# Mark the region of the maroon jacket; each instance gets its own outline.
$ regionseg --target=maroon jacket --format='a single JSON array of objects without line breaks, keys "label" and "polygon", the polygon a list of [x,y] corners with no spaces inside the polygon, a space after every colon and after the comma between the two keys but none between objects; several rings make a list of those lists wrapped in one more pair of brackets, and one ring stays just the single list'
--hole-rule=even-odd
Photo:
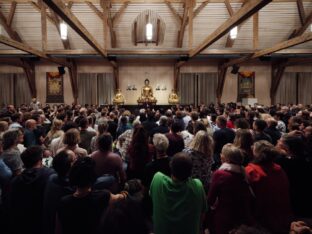
[{"label": "maroon jacket", "polygon": [[209,221],[211,226],[210,229],[212,233],[219,234],[225,234],[234,228],[242,224],[246,224],[249,225],[253,224],[252,209],[253,196],[252,195],[243,174],[222,170],[218,170],[213,173],[212,182],[209,190],[208,197],[208,203],[210,207],[215,207],[211,214],[211,220]]},{"label": "maroon jacket", "polygon": [[246,169],[247,177],[255,194],[256,199],[255,208],[255,217],[257,221],[262,226],[268,229],[273,233],[285,233],[289,230],[291,214],[288,179],[285,173],[282,168],[278,165],[274,163],[269,164],[265,166],[249,163]]}]

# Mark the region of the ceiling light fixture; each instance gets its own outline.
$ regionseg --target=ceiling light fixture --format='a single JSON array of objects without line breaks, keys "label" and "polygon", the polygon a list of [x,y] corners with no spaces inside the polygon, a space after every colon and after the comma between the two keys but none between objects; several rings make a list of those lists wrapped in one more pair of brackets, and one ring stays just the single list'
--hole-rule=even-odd
[{"label": "ceiling light fixture", "polygon": [[232,28],[230,32],[230,38],[232,39],[236,39],[237,38],[238,30],[237,26],[233,28]]},{"label": "ceiling light fixture", "polygon": [[66,23],[65,22],[61,22],[63,23],[60,23],[60,29],[61,39],[63,40],[67,40],[68,34],[68,27]]},{"label": "ceiling light fixture", "polygon": [[150,41],[151,39],[152,41],[153,35],[153,25],[151,23],[147,23],[146,26],[146,39]]}]

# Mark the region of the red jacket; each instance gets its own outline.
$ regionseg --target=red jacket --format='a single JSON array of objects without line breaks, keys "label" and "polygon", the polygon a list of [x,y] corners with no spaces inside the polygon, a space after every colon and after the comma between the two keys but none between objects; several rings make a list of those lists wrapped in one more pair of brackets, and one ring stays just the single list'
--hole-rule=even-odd
[{"label": "red jacket", "polygon": [[255,194],[256,199],[255,210],[255,217],[257,221],[261,225],[269,230],[274,233],[287,232],[289,229],[291,214],[290,202],[289,193],[289,186],[287,177],[285,173],[282,168],[278,165],[274,163],[265,166],[249,163],[246,168],[247,177],[252,188]]}]

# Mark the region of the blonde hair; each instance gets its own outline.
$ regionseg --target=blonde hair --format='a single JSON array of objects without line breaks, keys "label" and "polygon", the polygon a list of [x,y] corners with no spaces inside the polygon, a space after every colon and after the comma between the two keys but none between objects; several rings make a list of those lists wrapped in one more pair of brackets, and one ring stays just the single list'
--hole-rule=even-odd
[{"label": "blonde hair", "polygon": [[253,145],[253,150],[256,157],[261,154],[261,152],[265,149],[271,149],[275,147],[272,144],[265,140],[261,140],[256,142]]},{"label": "blonde hair", "polygon": [[230,143],[229,143],[225,145],[224,145],[221,152],[221,156],[224,160],[225,161],[229,163],[238,165],[242,165],[243,161],[243,157],[239,148]]},{"label": "blonde hair", "polygon": [[52,125],[51,130],[53,133],[61,129],[63,122],[62,120],[56,118],[55,120],[54,118]]},{"label": "blonde hair", "polygon": [[197,132],[195,136],[191,142],[189,147],[194,150],[200,152],[204,154],[208,157],[211,157],[213,153],[213,141],[206,131],[201,130]]}]

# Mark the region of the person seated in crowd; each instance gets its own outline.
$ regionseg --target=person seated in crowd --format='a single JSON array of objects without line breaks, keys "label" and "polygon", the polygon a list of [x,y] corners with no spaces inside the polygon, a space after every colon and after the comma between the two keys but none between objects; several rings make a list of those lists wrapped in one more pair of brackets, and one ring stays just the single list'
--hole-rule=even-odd
[{"label": "person seated in crowd", "polygon": [[206,192],[208,192],[210,182],[211,178],[211,169],[213,157],[213,142],[212,138],[208,135],[208,133],[202,130],[201,130],[199,131],[198,131],[190,144],[189,148],[185,149],[184,152],[185,152],[191,157],[193,165],[192,174],[192,178],[195,178],[200,179],[203,185]]},{"label": "person seated in crowd", "polygon": [[274,233],[286,233],[290,225],[291,213],[289,190],[289,184],[287,176],[283,169],[273,161],[278,157],[278,152],[273,145],[266,141],[262,140],[254,143],[253,148],[254,159],[246,168],[246,173],[248,180],[255,195],[255,218],[259,224]]},{"label": "person seated in crowd", "polygon": [[42,219],[43,211],[43,207],[44,193],[49,176],[53,173],[53,169],[43,167],[42,162],[43,149],[39,146],[31,146],[24,151],[21,156],[25,169],[22,173],[13,179],[10,186],[9,199],[10,227],[12,233],[39,234],[43,233],[42,227],[43,217]]},{"label": "person seated in crowd", "polygon": [[59,152],[54,158],[52,166],[56,173],[50,176],[45,189],[43,207],[43,224],[44,232],[42,233],[49,234],[55,234],[56,214],[57,208],[60,201],[63,196],[68,195],[73,193],[73,189],[70,185],[68,179],[69,170],[77,158],[74,152],[69,150]]},{"label": "person seated in crowd", "polygon": [[182,137],[179,133],[183,130],[181,124],[178,122],[173,122],[172,126],[171,124],[170,132],[166,134],[165,134],[169,141],[169,146],[167,150],[167,154],[170,158],[171,157],[175,154],[182,151],[185,147],[183,138]]},{"label": "person seated in crowd", "polygon": [[155,174],[150,187],[150,194],[153,204],[153,214],[154,234],[170,234],[174,233],[185,234],[197,234],[201,233],[201,219],[207,208],[205,192],[202,184],[200,180],[191,178],[192,168],[192,160],[186,153],[181,152],[174,155],[170,163],[171,171],[171,178],[162,173],[158,172]]},{"label": "person seated in crowd", "polygon": [[63,197],[60,202],[57,212],[58,221],[59,221],[62,234],[83,234],[87,233],[92,234],[97,234],[101,216],[110,204],[117,201],[126,199],[126,194],[124,193],[114,195],[106,190],[93,191],[92,186],[96,179],[95,167],[95,163],[93,159],[89,157],[85,157],[83,158],[78,158],[70,170],[69,175],[69,181],[71,186],[76,187],[75,193]]},{"label": "person seated in crowd", "polygon": [[221,160],[220,155],[222,149],[225,144],[229,143],[233,143],[235,136],[235,132],[231,129],[226,127],[227,121],[227,119],[226,118],[222,116],[218,116],[216,120],[217,128],[218,126],[219,130],[216,130],[213,135],[213,139],[215,144],[214,151],[214,161],[213,170],[217,169],[221,164]]},{"label": "person seated in crowd", "polygon": [[80,147],[84,149],[89,153],[87,154],[91,153],[91,142],[92,138],[97,134],[93,131],[91,131],[87,130],[89,126],[88,121],[88,119],[84,117],[85,118],[81,118],[79,123],[80,131],[80,142],[78,143],[79,147]]},{"label": "person seated in crowd", "polygon": [[114,176],[116,180],[119,183],[116,183],[122,185],[125,183],[126,179],[126,174],[124,169],[122,160],[120,156],[112,152],[112,138],[110,134],[109,133],[105,133],[100,136],[99,135],[97,142],[98,148],[99,149],[91,154],[91,158],[95,161],[95,172],[97,177],[100,177],[104,175],[110,175]]},{"label": "person seated in crowd", "polygon": [[208,203],[211,208],[211,220],[209,221],[211,225],[209,229],[212,233],[219,234],[227,233],[235,227],[242,224],[252,225],[254,221],[252,214],[252,203],[254,196],[247,181],[244,167],[242,166],[243,158],[239,149],[232,144],[229,143],[224,145],[221,152],[221,158],[222,164],[220,168],[213,173],[212,179],[208,194]]},{"label": "person seated in crowd", "polygon": [[69,150],[73,151],[76,155],[80,157],[84,157],[88,155],[87,150],[79,147],[80,139],[80,134],[78,130],[74,128],[71,128],[64,134],[63,143],[65,146],[59,149],[58,149],[57,153],[58,153],[65,150]]},{"label": "person seated in crowd", "polygon": [[264,132],[267,127],[267,123],[264,121],[266,120],[258,119],[254,121],[253,125],[254,135],[254,139],[256,143],[256,141],[265,140],[269,142],[272,143],[272,138],[268,134]]},{"label": "person seated in crowd", "polygon": [[7,166],[9,167],[13,174],[13,176],[19,175],[22,171],[23,167],[23,163],[20,156],[21,152],[18,148],[18,143],[23,142],[23,133],[19,130],[9,130],[4,133],[3,138],[2,145],[3,151],[0,157]]}]

